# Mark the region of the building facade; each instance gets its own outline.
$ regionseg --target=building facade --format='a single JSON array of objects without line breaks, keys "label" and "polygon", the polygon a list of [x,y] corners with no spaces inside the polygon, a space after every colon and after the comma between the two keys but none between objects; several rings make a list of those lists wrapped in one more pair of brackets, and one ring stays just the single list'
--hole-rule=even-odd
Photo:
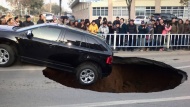
[{"label": "building facade", "polygon": [[[115,20],[116,15],[125,19],[128,19],[128,11],[127,7],[126,2],[125,0],[103,0],[96,2],[79,2],[79,0],[75,0],[71,0],[69,4],[72,10],[73,15],[77,18],[75,19],[85,19],[87,18],[91,20],[97,19],[98,16],[107,17],[108,20],[111,21]],[[180,0],[133,0],[131,6],[131,17],[133,20],[136,16],[140,15],[144,15],[149,16],[154,13],[170,13],[176,15],[177,17],[184,18],[188,18],[188,7],[186,7],[181,4],[180,5]]]}]

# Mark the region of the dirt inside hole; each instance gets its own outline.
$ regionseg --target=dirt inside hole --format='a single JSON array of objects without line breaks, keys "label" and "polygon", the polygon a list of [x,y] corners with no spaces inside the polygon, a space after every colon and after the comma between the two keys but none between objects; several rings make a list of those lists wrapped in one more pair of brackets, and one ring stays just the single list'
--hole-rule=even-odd
[{"label": "dirt inside hole", "polygon": [[95,84],[88,86],[83,86],[78,83],[76,79],[75,75],[74,75],[70,73],[47,68],[43,71],[44,76],[57,82],[69,87],[76,88],[84,89],[101,92],[125,93],[128,92],[146,92],[144,93],[151,92],[156,92],[175,88],[186,80],[187,80],[187,73],[180,70],[174,68],[161,62],[159,62],[142,58],[130,57],[131,58],[123,57],[114,57],[113,65],[112,67],[112,71],[110,75],[99,80]]}]

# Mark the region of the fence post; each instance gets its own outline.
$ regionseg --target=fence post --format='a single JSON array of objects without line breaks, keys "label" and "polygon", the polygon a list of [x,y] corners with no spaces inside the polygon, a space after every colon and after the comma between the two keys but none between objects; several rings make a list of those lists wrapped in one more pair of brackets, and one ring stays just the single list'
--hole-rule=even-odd
[{"label": "fence post", "polygon": [[115,52],[116,49],[116,31],[114,31],[114,45],[113,48]]},{"label": "fence post", "polygon": [[168,51],[169,51],[170,45],[170,32],[168,33],[167,42],[167,48],[166,46],[167,50]]}]

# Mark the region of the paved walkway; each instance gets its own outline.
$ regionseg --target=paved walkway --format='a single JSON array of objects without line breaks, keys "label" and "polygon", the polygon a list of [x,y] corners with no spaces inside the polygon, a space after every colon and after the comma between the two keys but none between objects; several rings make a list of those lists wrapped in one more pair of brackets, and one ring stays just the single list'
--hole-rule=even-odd
[{"label": "paved walkway", "polygon": [[176,50],[178,51],[163,51],[159,52],[161,51],[157,51],[141,52],[140,51],[128,52],[120,51],[116,53],[114,53],[114,56],[127,57],[137,57],[150,59],[163,62],[168,64],[172,64],[173,66],[173,64],[177,66],[177,63],[183,63],[185,65],[190,63],[190,51]]}]

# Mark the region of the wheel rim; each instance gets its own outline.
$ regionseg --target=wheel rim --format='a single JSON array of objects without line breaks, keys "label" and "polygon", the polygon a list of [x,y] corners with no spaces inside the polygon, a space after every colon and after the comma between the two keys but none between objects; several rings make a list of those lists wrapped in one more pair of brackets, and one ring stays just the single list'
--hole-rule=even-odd
[{"label": "wheel rim", "polygon": [[89,69],[84,69],[80,74],[80,79],[83,83],[88,84],[94,81],[95,75],[93,71]]},{"label": "wheel rim", "polygon": [[0,48],[0,64],[6,64],[9,60],[9,53],[4,49]]}]

